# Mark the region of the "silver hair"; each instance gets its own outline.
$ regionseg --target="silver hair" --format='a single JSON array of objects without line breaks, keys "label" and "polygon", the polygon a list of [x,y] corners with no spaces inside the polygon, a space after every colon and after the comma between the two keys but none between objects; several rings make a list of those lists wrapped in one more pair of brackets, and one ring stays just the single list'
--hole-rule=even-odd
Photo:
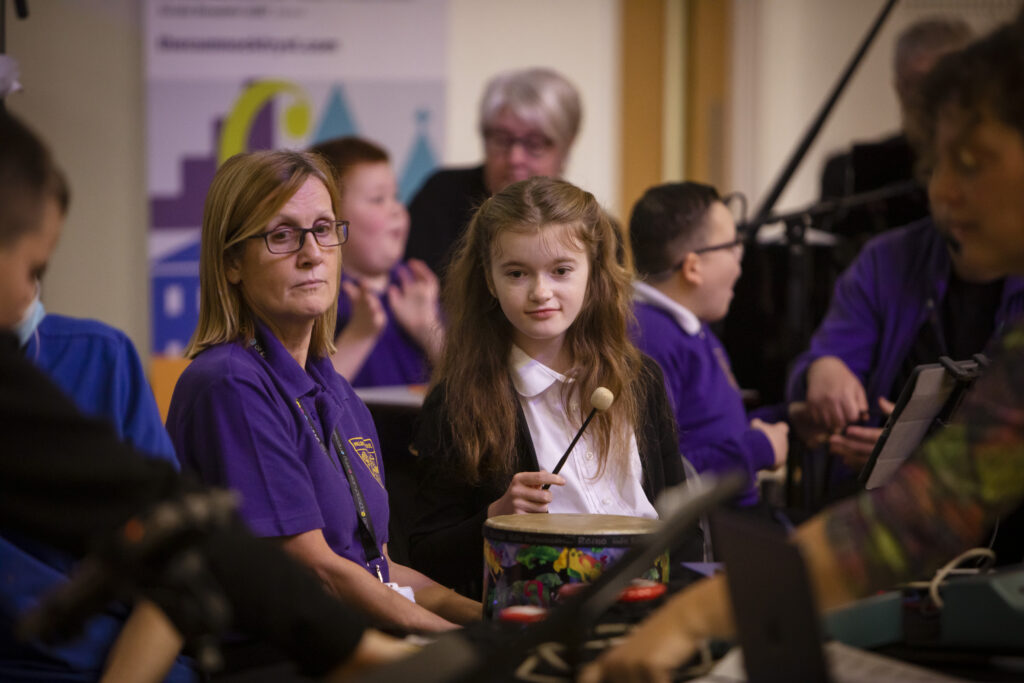
[{"label": "silver hair", "polygon": [[582,112],[579,95],[576,89],[565,77],[553,70],[545,68],[532,68],[503,72],[493,77],[487,84],[480,106],[480,122],[481,134],[506,109],[525,122],[535,125],[563,149],[569,149],[578,133]]},{"label": "silver hair", "polygon": [[898,78],[904,77],[911,62],[919,55],[924,54],[943,53],[964,47],[973,39],[974,33],[970,26],[961,18],[949,16],[935,16],[915,22],[903,30],[898,36],[894,51],[893,64],[894,72]]}]

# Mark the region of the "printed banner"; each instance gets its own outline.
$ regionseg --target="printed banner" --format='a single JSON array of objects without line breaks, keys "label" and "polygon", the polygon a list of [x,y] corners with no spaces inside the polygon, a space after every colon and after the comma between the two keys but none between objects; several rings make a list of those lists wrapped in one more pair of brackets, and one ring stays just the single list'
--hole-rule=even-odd
[{"label": "printed banner", "polygon": [[258,149],[301,148],[342,135],[360,135],[381,144],[391,154],[403,200],[407,201],[439,162],[443,145],[446,0],[147,0],[145,13],[148,180],[150,212],[150,263],[153,354],[178,356],[192,335],[198,316],[199,235],[206,192],[218,165],[236,153]]}]

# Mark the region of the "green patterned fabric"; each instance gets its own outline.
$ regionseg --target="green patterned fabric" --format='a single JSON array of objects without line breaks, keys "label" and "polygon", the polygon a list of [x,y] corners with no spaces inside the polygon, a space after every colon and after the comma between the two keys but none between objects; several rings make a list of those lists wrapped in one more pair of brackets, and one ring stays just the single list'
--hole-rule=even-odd
[{"label": "green patterned fabric", "polygon": [[849,586],[859,596],[909,579],[928,578],[935,569],[978,542],[997,516],[1014,508],[1024,497],[1024,324],[1017,324],[997,342],[992,363],[968,394],[953,423],[922,445],[887,485],[844,502],[826,511],[826,535]]}]

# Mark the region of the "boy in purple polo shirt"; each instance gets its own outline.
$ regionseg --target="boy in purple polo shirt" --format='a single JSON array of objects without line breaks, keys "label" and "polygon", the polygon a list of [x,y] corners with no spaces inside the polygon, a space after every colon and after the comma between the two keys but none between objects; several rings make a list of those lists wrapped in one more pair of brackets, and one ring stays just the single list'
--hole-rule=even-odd
[{"label": "boy in purple polo shirt", "polygon": [[372,142],[355,137],[344,137],[320,143],[312,149],[329,160],[335,169],[341,197],[341,218],[350,222],[348,242],[343,246],[344,264],[335,335],[337,351],[332,358],[336,370],[355,387],[421,384],[429,381],[430,365],[440,352],[444,336],[438,306],[439,286],[437,278],[426,264],[416,259],[401,263],[409,231],[409,215],[397,196],[397,182],[386,151]]},{"label": "boy in purple polo shirt", "polygon": [[737,470],[747,473],[751,486],[735,501],[739,506],[757,505],[756,472],[778,468],[785,462],[788,449],[788,424],[781,422],[771,425],[759,419],[749,420],[725,350],[708,325],[726,316],[740,270],[743,245],[732,216],[713,187],[693,182],[665,184],[649,189],[633,208],[629,232],[638,278],[634,285],[634,311],[637,319],[634,340],[638,347],[657,361],[663,370],[667,389],[676,416],[681,454],[700,472],[724,473]]}]

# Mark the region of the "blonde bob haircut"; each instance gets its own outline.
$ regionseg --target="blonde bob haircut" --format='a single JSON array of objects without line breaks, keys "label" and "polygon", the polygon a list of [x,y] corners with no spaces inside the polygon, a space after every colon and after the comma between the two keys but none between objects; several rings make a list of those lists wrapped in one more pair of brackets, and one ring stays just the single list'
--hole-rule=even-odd
[{"label": "blonde bob haircut", "polygon": [[[228,282],[226,265],[230,260],[240,257],[248,238],[264,232],[271,221],[309,178],[318,178],[328,191],[334,212],[337,217],[340,205],[335,178],[328,162],[317,154],[288,150],[243,153],[233,156],[219,168],[211,184],[204,207],[200,256],[200,300],[198,325],[184,354],[191,359],[208,347],[232,341],[250,342],[255,338],[256,316],[242,294],[241,288]],[[314,321],[309,351],[312,356],[323,357],[335,352],[333,337],[337,313],[334,305]],[[340,283],[340,261],[334,284],[336,292]]]}]

